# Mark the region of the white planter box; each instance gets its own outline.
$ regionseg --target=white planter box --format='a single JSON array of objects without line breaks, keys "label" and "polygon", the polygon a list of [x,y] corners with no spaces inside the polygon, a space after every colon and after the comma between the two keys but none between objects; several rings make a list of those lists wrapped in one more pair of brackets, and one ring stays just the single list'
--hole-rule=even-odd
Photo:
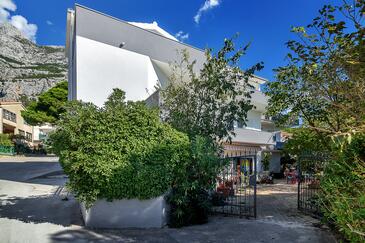
[{"label": "white planter box", "polygon": [[81,210],[86,227],[103,228],[160,228],[166,225],[167,219],[167,207],[163,195],[154,199],[144,200],[133,199],[129,200],[114,200],[110,202],[103,200],[97,200],[91,208],[87,209],[83,203],[81,203]]}]

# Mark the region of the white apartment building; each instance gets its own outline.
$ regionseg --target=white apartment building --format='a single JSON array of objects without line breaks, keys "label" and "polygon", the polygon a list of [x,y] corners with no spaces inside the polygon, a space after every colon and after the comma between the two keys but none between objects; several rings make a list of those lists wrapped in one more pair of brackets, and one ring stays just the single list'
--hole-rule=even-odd
[{"label": "white apartment building", "polygon": [[[126,92],[126,98],[133,101],[144,100],[151,102],[160,100],[156,91],[156,85],[165,88],[172,74],[171,63],[179,59],[178,51],[185,50],[189,52],[191,60],[196,60],[195,71],[199,71],[205,61],[205,55],[203,50],[178,41],[171,35],[159,27],[156,22],[150,24],[127,22],[76,4],[74,11],[69,9],[67,17],[67,31],[66,52],[69,62],[68,80],[69,84],[69,100],[80,100],[93,103],[99,106],[103,104],[114,88],[120,88]],[[260,86],[268,80],[255,76],[249,81],[255,88],[252,98],[252,103],[256,108],[248,112],[247,126],[243,127],[240,123],[235,124],[235,136],[232,143],[225,145],[225,153],[229,156],[238,155],[248,150],[257,152],[257,172],[261,169],[260,161],[261,151],[275,145],[274,134],[270,131],[272,127],[269,120],[263,119],[268,99],[260,90]]]}]

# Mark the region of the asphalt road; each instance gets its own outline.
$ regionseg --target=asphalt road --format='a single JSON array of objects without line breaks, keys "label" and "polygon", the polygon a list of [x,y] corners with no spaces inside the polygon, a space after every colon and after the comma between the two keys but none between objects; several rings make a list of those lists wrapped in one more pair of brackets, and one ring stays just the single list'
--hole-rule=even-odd
[{"label": "asphalt road", "polygon": [[62,171],[62,169],[59,163],[57,157],[0,157],[0,180],[7,180],[12,181],[25,182],[37,177],[51,173]]}]

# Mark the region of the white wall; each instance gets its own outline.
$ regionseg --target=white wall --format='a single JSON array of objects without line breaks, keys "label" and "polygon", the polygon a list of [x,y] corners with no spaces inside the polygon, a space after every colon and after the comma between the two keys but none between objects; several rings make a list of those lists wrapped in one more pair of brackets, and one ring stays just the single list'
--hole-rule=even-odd
[{"label": "white wall", "polygon": [[248,121],[246,123],[246,128],[257,129],[257,130],[261,130],[261,118],[262,112],[253,110],[251,110],[247,113],[247,117]]},{"label": "white wall", "polygon": [[270,161],[269,170],[272,172],[276,173],[280,173],[281,167],[281,166],[280,162],[281,156],[280,152],[272,152],[272,153]]},{"label": "white wall", "polygon": [[113,88],[119,88],[125,91],[127,100],[143,100],[153,93],[158,79],[151,62],[150,58],[144,55],[129,51],[88,39],[83,37],[76,36],[77,50],[76,62],[77,68],[77,86],[76,84],[77,99],[87,102],[92,102],[101,107],[111,93]]},{"label": "white wall", "polygon": [[203,50],[194,47],[171,39],[141,28],[126,22],[82,6],[76,4],[75,8],[76,16],[76,35],[90,39],[116,47],[118,47],[123,41],[125,44],[123,48],[127,50],[151,57],[152,59],[167,63],[172,62],[179,59],[175,52],[178,50],[187,49],[192,59],[197,61],[196,70],[200,69],[205,61],[205,55]]}]

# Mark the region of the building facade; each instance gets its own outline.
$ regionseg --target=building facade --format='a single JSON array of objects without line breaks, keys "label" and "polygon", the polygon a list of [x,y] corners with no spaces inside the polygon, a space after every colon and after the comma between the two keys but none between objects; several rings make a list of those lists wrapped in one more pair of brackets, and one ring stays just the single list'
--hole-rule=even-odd
[{"label": "building facade", "polygon": [[0,133],[8,134],[13,135],[19,135],[25,138],[26,142],[32,143],[34,140],[33,133],[34,135],[33,127],[27,124],[21,115],[21,111],[25,110],[25,109],[21,102],[13,102],[7,101],[9,102],[0,102]]},{"label": "building facade", "polygon": [[[157,23],[147,24],[128,22],[112,17],[77,4],[74,10],[69,10],[67,17],[67,29],[66,52],[69,62],[68,82],[69,86],[69,100],[80,100],[102,106],[114,88],[119,88],[125,91],[127,100],[144,100],[148,103],[160,103],[160,98],[156,87],[164,88],[169,82],[173,71],[170,64],[179,61],[179,53],[183,50],[188,51],[191,61],[196,60],[195,72],[199,72],[205,61],[205,54],[203,50],[178,41],[171,35],[159,27]],[[257,158],[257,170],[261,170],[261,151],[267,147],[275,144],[273,132],[265,129],[270,126],[270,121],[262,119],[269,99],[260,91],[260,86],[268,80],[255,76],[249,81],[255,88],[251,101],[255,108],[248,112],[246,127],[236,121],[235,130],[236,135],[231,143],[225,144],[225,155],[231,156],[254,151]]]}]

